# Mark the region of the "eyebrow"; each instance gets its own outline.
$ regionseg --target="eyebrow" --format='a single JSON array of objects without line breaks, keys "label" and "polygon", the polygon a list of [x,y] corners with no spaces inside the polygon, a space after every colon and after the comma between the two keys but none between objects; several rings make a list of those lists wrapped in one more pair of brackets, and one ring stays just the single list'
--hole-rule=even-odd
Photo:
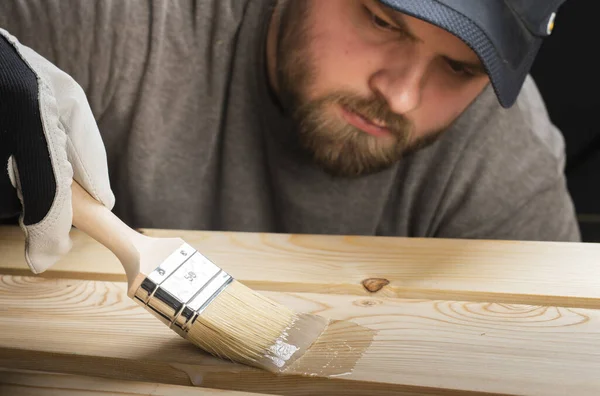
[{"label": "eyebrow", "polygon": [[[387,15],[394,23],[396,28],[402,32],[406,37],[415,42],[422,42],[422,40],[420,39],[411,32],[402,14],[394,11],[387,6],[379,4],[381,11]],[[484,66],[479,60],[474,62],[455,59],[442,55],[443,59],[452,64],[457,65],[469,70],[471,72],[478,75],[483,74],[488,74]]]}]

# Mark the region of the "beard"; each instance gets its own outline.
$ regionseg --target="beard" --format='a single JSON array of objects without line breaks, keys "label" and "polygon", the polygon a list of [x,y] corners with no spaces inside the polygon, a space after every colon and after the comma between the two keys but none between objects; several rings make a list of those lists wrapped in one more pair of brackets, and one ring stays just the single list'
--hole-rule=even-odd
[{"label": "beard", "polygon": [[[315,84],[316,72],[317,68],[309,50],[312,38],[310,36],[310,0],[292,1],[281,2],[280,21],[276,50],[277,62],[276,74],[277,78],[278,94],[281,104],[294,120],[297,127],[297,139],[300,146],[320,168],[332,176],[355,177],[371,174],[387,169],[409,154],[433,143],[442,132],[437,132],[419,139],[413,139],[413,125],[407,118],[391,111],[385,99],[379,96],[366,98],[344,89],[315,98],[310,98],[308,93]],[[347,123],[336,112],[340,107],[357,114],[368,120],[376,120],[385,124],[391,136],[375,137]]]}]

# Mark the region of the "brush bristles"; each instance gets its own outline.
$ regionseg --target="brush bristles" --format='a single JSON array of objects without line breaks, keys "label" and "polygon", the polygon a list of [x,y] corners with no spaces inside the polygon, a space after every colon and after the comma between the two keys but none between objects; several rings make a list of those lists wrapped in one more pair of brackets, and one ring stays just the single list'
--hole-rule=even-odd
[{"label": "brush bristles", "polygon": [[294,311],[254,291],[234,280],[200,315],[191,327],[187,336],[189,340],[208,352],[218,357],[252,365],[264,360],[267,352],[293,324],[297,317]]}]

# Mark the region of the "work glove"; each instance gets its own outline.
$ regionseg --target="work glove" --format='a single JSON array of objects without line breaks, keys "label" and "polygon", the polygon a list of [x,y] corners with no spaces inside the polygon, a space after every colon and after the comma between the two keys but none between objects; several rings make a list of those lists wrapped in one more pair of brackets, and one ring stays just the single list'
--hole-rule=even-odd
[{"label": "work glove", "polygon": [[114,204],[114,196],[110,186],[105,148],[84,91],[72,78],[31,49],[23,45],[4,29],[0,29],[0,219],[19,217],[19,224],[25,235],[25,260],[34,274],[43,273],[71,249],[72,243],[69,235],[72,224],[71,185],[73,178],[96,199],[111,210]]}]

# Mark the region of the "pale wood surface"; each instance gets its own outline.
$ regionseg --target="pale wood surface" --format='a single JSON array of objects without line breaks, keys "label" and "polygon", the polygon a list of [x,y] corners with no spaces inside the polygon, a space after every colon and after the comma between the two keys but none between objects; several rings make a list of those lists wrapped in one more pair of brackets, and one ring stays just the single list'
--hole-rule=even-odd
[{"label": "pale wood surface", "polygon": [[[100,377],[114,381],[142,381],[133,394],[151,383],[185,387],[191,392],[194,385],[215,389],[290,395],[336,394],[455,394],[600,395],[600,244],[590,244],[294,235],[158,230],[144,230],[147,235],[159,237],[181,237],[239,280],[281,302],[299,310],[352,321],[377,331],[373,344],[360,359],[352,373],[334,378],[280,376],[211,358],[167,328],[126,296],[125,273],[114,255],[95,241],[74,229],[74,250],[60,262],[41,276],[34,277],[23,260],[23,237],[18,227],[0,226],[0,368],[30,369]],[[364,290],[363,280],[381,277],[383,288],[374,294]],[[97,391],[90,382],[85,391]],[[14,391],[20,384],[4,385]],[[70,386],[77,386],[79,379],[73,379]]]},{"label": "pale wood surface", "polygon": [[224,362],[206,355],[175,334],[126,297],[125,283],[5,276],[0,277],[0,366],[106,377],[114,379],[185,385],[195,384],[211,388],[293,395],[324,394],[426,394],[480,392],[538,395],[599,395],[600,388],[600,310],[441,300],[437,301],[331,294],[264,292],[277,300],[301,311],[317,313],[336,319],[347,319],[378,331],[373,343],[350,374],[330,379],[274,375],[244,366]]},{"label": "pale wood surface", "polygon": [[12,370],[0,369],[0,395],[13,396],[80,396],[119,395],[186,396],[257,396],[262,394],[221,390],[145,382],[116,380],[105,378],[42,372],[35,372],[24,370]]},{"label": "pale wood surface", "polygon": [[[144,230],[147,235],[161,237],[180,237],[246,285],[260,290],[350,294],[369,294],[362,285],[363,280],[370,278],[384,278],[391,282],[376,294],[388,297],[441,299],[536,304],[578,307],[600,308],[600,244],[465,240],[339,236],[289,235],[248,233],[155,230]],[[53,277],[119,281],[125,281],[124,271],[114,255],[100,244],[74,229],[73,236],[75,245],[71,253],[45,273],[43,277]],[[0,227],[0,273],[31,276],[23,257],[23,239],[21,231],[15,227]]]}]

